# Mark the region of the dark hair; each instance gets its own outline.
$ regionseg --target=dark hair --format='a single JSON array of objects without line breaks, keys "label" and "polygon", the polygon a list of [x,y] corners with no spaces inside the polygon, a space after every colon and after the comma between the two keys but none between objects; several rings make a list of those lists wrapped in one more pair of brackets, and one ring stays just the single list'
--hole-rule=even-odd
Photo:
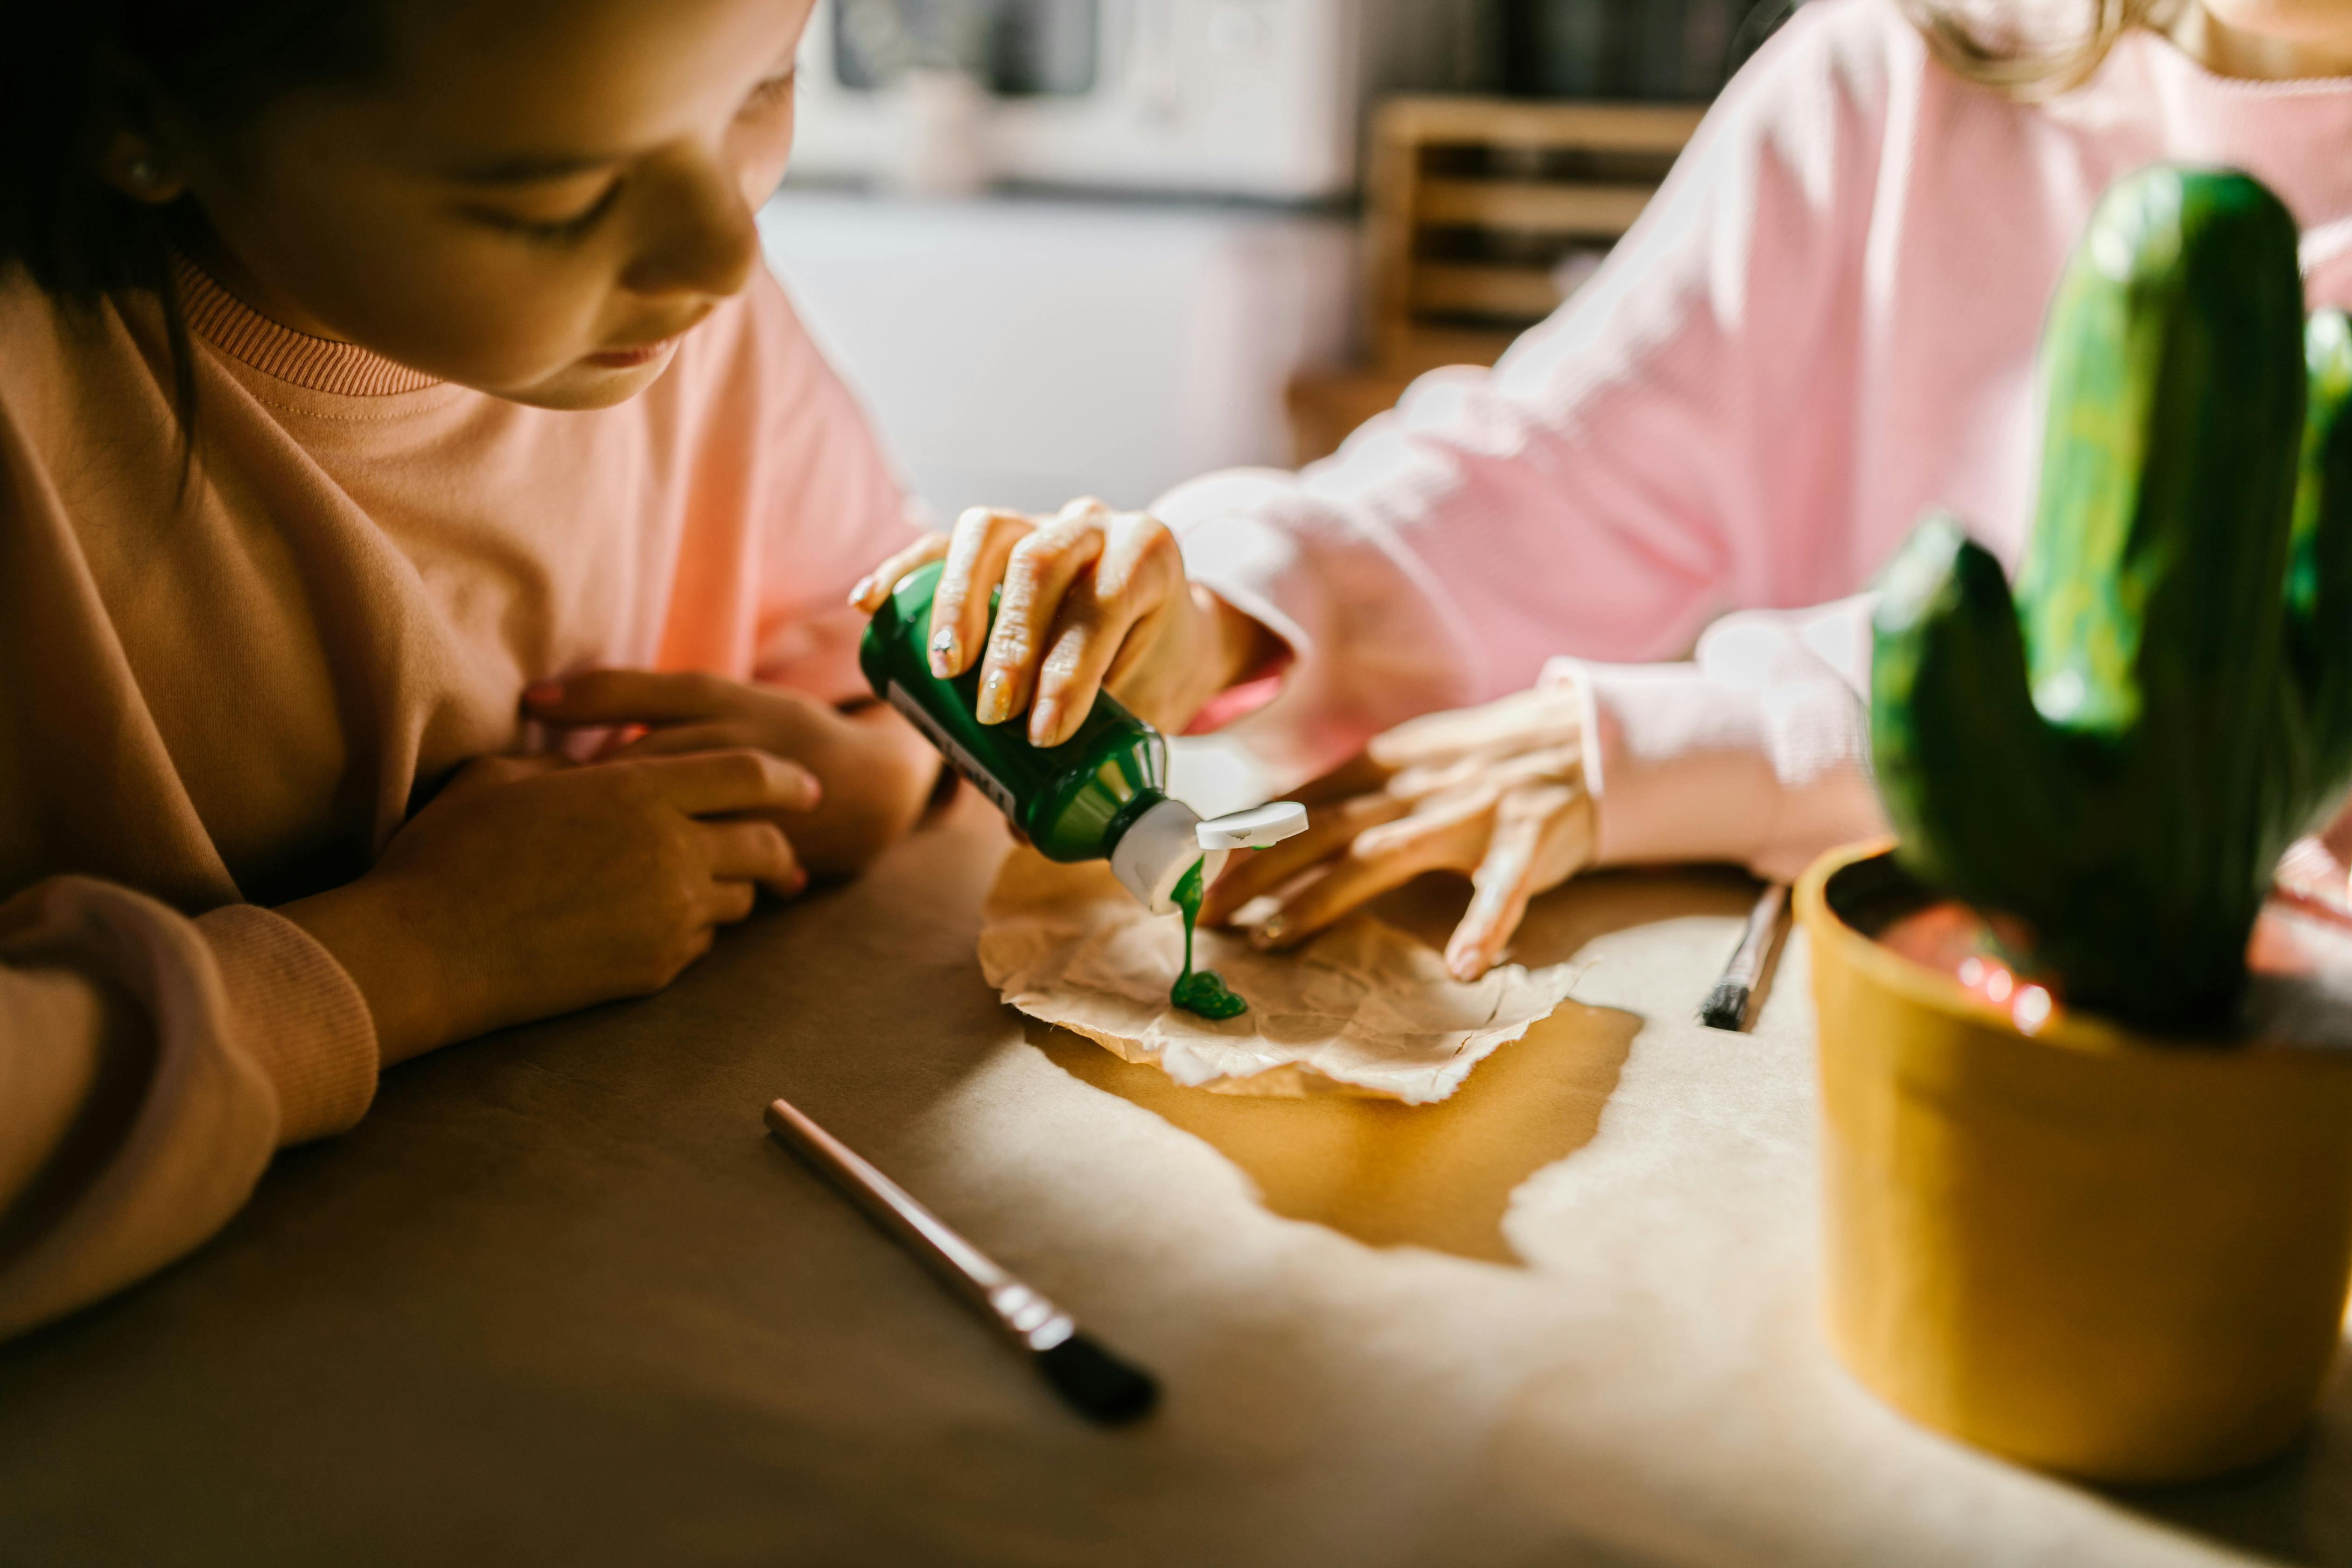
[{"label": "dark hair", "polygon": [[322,80],[365,79],[383,65],[373,0],[0,0],[0,273],[19,265],[35,284],[68,307],[89,310],[120,290],[152,292],[161,302],[172,362],[174,402],[187,454],[192,457],[195,382],[184,317],[171,279],[171,257],[204,221],[187,199],[163,205],[133,200],[100,177],[99,162],[113,132],[161,105],[205,129],[231,129],[289,89]]}]

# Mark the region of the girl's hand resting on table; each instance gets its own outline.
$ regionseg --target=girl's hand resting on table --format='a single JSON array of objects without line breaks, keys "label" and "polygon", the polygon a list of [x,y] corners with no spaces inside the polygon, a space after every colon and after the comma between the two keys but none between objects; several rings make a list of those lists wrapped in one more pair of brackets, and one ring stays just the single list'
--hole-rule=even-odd
[{"label": "girl's hand resting on table", "polygon": [[859,870],[919,817],[940,763],[929,746],[887,709],[845,715],[803,696],[703,676],[615,670],[591,672],[528,695],[525,710],[552,726],[614,728],[615,740],[588,766],[555,758],[488,759],[473,763],[394,837],[375,868],[353,884],[280,910],[337,957],[369,1002],[385,1065],[482,1032],[662,989],[710,946],[718,927],[747,918],[760,891],[793,898],[810,879]]},{"label": "girl's hand resting on table", "polygon": [[556,729],[608,728],[615,731],[596,760],[625,761],[748,747],[791,762],[814,775],[824,796],[815,808],[773,818],[788,833],[799,863],[815,878],[835,879],[856,874],[914,826],[930,797],[941,763],[937,752],[897,713],[877,704],[849,714],[797,692],[703,674],[608,669],[590,671],[531,689],[523,699],[525,714]]},{"label": "girl's hand resting on table", "polygon": [[[964,513],[950,535],[932,534],[887,561],[856,586],[851,603],[870,616],[910,571],[944,559],[929,633],[933,674],[953,679],[980,663],[978,716],[984,724],[1003,723],[1026,710],[1028,738],[1038,746],[1059,744],[1075,735],[1104,687],[1133,711],[1165,732],[1180,731],[1220,692],[1265,662],[1276,645],[1263,626],[1187,579],[1178,542],[1165,525],[1146,514],[1115,512],[1099,500],[1082,499],[1050,519],[981,508]],[[987,633],[991,596],[1003,587],[994,633]]]},{"label": "girl's hand resting on table", "polygon": [[789,898],[808,879],[777,822],[815,811],[823,792],[809,770],[756,750],[739,749],[581,767],[555,758],[478,760],[392,838],[375,867],[355,882],[278,910],[319,941],[352,977],[372,1010],[384,1065],[481,1033],[662,988],[710,947],[718,926],[744,920],[761,889]]},{"label": "girl's hand resting on table", "polygon": [[1203,900],[1202,920],[1225,924],[1260,898],[1274,898],[1273,909],[1259,915],[1253,941],[1262,948],[1286,949],[1299,944],[1360,906],[1429,870],[1455,870],[1471,876],[1475,897],[1446,949],[1448,971],[1460,982],[1475,981],[1497,963],[1533,896],[1560,884],[1590,863],[1593,844],[1592,809],[1581,780],[1581,704],[1570,685],[1550,682],[1485,707],[1436,714],[1408,722],[1374,739],[1363,756],[1296,793],[1309,806],[1310,830],[1270,849],[1236,858]]}]

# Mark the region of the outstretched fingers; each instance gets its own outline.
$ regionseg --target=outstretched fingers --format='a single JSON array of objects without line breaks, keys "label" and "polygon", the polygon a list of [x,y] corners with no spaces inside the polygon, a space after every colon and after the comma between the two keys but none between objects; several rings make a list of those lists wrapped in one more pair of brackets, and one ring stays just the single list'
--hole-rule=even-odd
[{"label": "outstretched fingers", "polygon": [[1265,849],[1235,856],[1204,897],[1200,918],[1208,924],[1223,924],[1250,902],[1273,892],[1321,862],[1348,850],[1362,833],[1403,816],[1410,807],[1402,799],[1376,794],[1357,795],[1334,805],[1310,807],[1308,831]]},{"label": "outstretched fingers", "polygon": [[1359,836],[1347,853],[1334,859],[1326,870],[1286,895],[1279,908],[1252,936],[1253,944],[1263,949],[1287,950],[1302,943],[1362,905],[1428,871],[1471,865],[1485,837],[1489,797],[1475,796],[1377,827]]},{"label": "outstretched fingers", "polygon": [[1411,767],[1397,774],[1387,785],[1391,792],[1409,800],[1453,794],[1473,786],[1501,790],[1536,783],[1576,784],[1581,777],[1581,746],[1572,742],[1496,759],[1486,754],[1473,755],[1449,763]]},{"label": "outstretched fingers", "polygon": [[1447,968],[1455,980],[1467,983],[1484,976],[1497,962],[1522,921],[1532,896],[1558,885],[1590,861],[1592,843],[1589,803],[1575,784],[1534,784],[1506,790],[1496,805],[1486,852],[1473,875],[1474,899],[1446,948]]},{"label": "outstretched fingers", "polygon": [[1368,753],[1360,753],[1287,794],[1289,797],[1309,806],[1337,804],[1354,797],[1381,791],[1394,775],[1392,770],[1372,760]]},{"label": "outstretched fingers", "polygon": [[1479,755],[1575,745],[1581,732],[1581,706],[1573,688],[1541,686],[1478,707],[1438,712],[1407,721],[1374,738],[1367,749],[1373,760],[1394,770],[1443,766]]}]

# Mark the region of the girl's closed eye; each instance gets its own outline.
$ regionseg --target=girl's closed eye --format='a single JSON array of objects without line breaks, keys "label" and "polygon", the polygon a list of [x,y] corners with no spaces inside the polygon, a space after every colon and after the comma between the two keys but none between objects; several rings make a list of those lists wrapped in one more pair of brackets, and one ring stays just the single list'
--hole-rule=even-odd
[{"label": "girl's closed eye", "polygon": [[[559,247],[583,241],[614,206],[625,182],[625,176],[614,175],[590,205],[567,216],[542,218],[491,208],[468,208],[468,215],[489,227],[535,244]],[[790,68],[754,85],[740,110],[741,118],[761,118],[790,103],[797,72]]]},{"label": "girl's closed eye", "polygon": [[530,217],[489,208],[468,208],[469,215],[485,226],[534,243],[561,246],[583,240],[614,206],[625,182],[622,176],[613,178],[593,203],[576,213],[555,218]]}]

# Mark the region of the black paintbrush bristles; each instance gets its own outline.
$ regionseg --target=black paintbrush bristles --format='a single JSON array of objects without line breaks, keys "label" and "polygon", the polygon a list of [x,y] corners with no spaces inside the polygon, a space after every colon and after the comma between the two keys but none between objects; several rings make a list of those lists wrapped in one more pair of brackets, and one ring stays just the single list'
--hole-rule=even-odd
[{"label": "black paintbrush bristles", "polygon": [[1042,1373],[1071,1405],[1090,1419],[1108,1426],[1124,1425],[1142,1418],[1155,1407],[1160,1394],[1156,1382],[1147,1373],[1118,1359],[1081,1332],[1050,1350],[1035,1353],[1034,1359]]},{"label": "black paintbrush bristles", "polygon": [[1752,997],[1752,987],[1726,979],[1718,983],[1709,994],[1700,1011],[1700,1021],[1707,1027],[1736,1032],[1744,1031]]}]

